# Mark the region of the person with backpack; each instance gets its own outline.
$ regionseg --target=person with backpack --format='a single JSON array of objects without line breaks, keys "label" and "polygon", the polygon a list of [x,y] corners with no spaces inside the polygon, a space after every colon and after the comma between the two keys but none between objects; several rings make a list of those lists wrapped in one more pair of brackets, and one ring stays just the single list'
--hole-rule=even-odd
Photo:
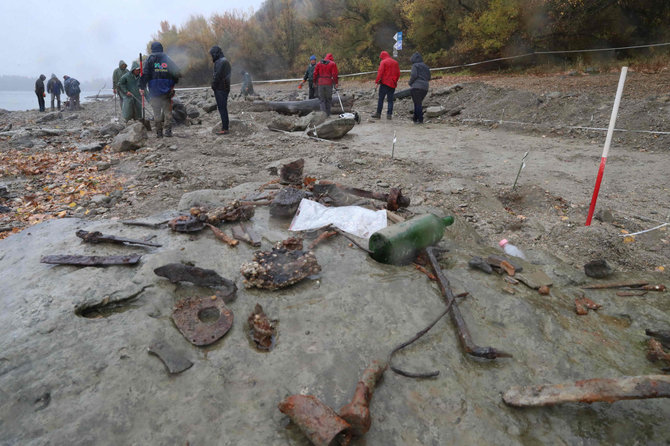
[{"label": "person with backpack", "polygon": [[45,101],[44,99],[46,95],[44,81],[47,77],[43,74],[41,74],[35,83],[35,92],[37,96],[39,108],[40,112],[45,112]]},{"label": "person with backpack", "polygon": [[120,104],[123,111],[123,105],[124,99],[126,99],[125,95],[118,91],[117,87],[120,80],[123,76],[129,72],[127,68],[127,64],[121,59],[118,66],[113,72],[113,94],[118,95],[120,100]]},{"label": "person with backpack", "polygon": [[151,44],[151,53],[144,63],[143,71],[140,80],[140,94],[144,95],[145,89],[149,88],[150,102],[154,113],[156,126],[156,134],[158,138],[163,138],[163,129],[165,129],[165,137],[172,137],[172,98],[175,93],[174,88],[181,74],[177,66],[168,55],[163,52],[163,47],[160,42],[156,41]]},{"label": "person with backpack", "polygon": [[297,88],[301,89],[303,85],[306,81],[308,82],[309,92],[308,99],[312,99],[316,97],[315,92],[313,78],[314,80],[314,72],[316,64],[316,56],[312,55],[310,58],[310,62],[306,70],[302,81]]},{"label": "person with backpack", "polygon": [[227,103],[231,82],[231,74],[232,70],[229,61],[225,57],[221,48],[215,45],[209,51],[211,57],[214,64],[213,71],[213,77],[211,87],[214,93],[218,110],[221,118],[221,130],[216,133],[219,135],[225,135],[229,133],[229,120],[227,107]]},{"label": "person with backpack", "polygon": [[427,94],[429,87],[429,83],[431,76],[429,67],[424,63],[422,57],[419,52],[415,52],[411,57],[412,67],[409,81],[410,91],[414,106],[413,121],[416,124],[423,124],[423,108],[422,103]]},{"label": "person with backpack", "polygon": [[125,99],[122,103],[122,114],[125,121],[134,120],[139,120],[142,118],[141,109],[141,102],[139,88],[140,70],[140,66],[137,61],[133,61],[130,71],[123,75],[117,82],[116,89],[120,95],[124,96]]},{"label": "person with backpack", "polygon": [[321,111],[325,112],[328,117],[331,113],[333,86],[336,90],[338,86],[338,70],[332,54],[328,53],[323,60],[316,64],[313,75],[313,81],[317,88]]},{"label": "person with backpack", "polygon": [[76,110],[80,109],[80,93],[81,93],[79,81],[77,79],[64,75],[64,86],[65,92],[69,99],[69,108],[72,110]]},{"label": "person with backpack", "polygon": [[379,67],[377,76],[375,82],[379,87],[379,93],[378,104],[376,113],[372,114],[372,118],[379,119],[383,108],[384,98],[388,97],[387,116],[388,120],[392,119],[393,105],[395,88],[397,87],[397,83],[400,76],[400,71],[398,62],[392,58],[387,51],[381,51],[380,56],[381,61]]},{"label": "person with backpack", "polygon": [[52,73],[50,79],[47,84],[47,91],[51,96],[51,110],[54,111],[54,103],[57,99],[57,107],[60,112],[61,108],[61,102],[60,95],[64,90],[63,85],[56,75]]}]

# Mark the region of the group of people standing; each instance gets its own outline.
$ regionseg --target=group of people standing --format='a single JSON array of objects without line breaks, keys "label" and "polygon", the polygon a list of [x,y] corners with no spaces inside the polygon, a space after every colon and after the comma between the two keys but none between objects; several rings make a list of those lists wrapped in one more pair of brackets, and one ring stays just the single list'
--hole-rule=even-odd
[{"label": "group of people standing", "polygon": [[[308,98],[313,99],[318,97],[320,102],[320,109],[328,115],[331,114],[333,87],[337,94],[338,80],[338,70],[332,54],[328,53],[321,61],[317,63],[315,54],[310,57],[310,61],[302,80],[298,87],[300,90],[307,81],[309,88]],[[381,51],[380,56],[381,61],[379,66],[375,83],[379,90],[377,109],[370,117],[380,119],[385,99],[387,100],[387,119],[392,120],[395,90],[400,76],[400,70],[398,62],[391,57],[387,51]],[[417,124],[423,124],[423,100],[427,94],[431,77],[429,67],[424,63],[421,54],[417,52],[411,56],[412,67],[409,81],[410,91],[414,106],[413,122]]]},{"label": "group of people standing", "polygon": [[51,74],[51,77],[45,86],[44,81],[47,77],[42,73],[35,83],[35,92],[37,96],[40,112],[46,112],[45,99],[47,93],[51,94],[51,110],[54,111],[57,103],[57,109],[61,111],[61,93],[65,92],[69,100],[68,104],[69,108],[75,110],[80,108],[79,99],[81,91],[79,81],[66,75],[63,76],[64,81],[62,84],[55,74]]}]

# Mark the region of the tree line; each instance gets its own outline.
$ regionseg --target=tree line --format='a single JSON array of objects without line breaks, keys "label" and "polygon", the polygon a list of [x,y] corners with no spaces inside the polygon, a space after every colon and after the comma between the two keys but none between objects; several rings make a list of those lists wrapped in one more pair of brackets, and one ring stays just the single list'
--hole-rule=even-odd
[{"label": "tree line", "polygon": [[[210,78],[211,66],[207,50],[217,43],[234,65],[234,79],[239,78],[241,69],[248,70],[256,79],[300,76],[305,69],[309,56],[313,54],[320,58],[329,52],[333,53],[341,73],[376,70],[380,50],[392,51],[395,33],[403,30],[403,48],[398,57],[402,67],[409,67],[409,58],[414,51],[419,51],[430,66],[447,66],[540,51],[619,47],[664,42],[670,39],[670,2],[666,0],[266,0],[257,12],[232,11],[210,16],[193,16],[179,27],[164,20],[153,38],[162,42],[166,51],[182,68],[184,85],[206,85]],[[568,54],[551,56],[555,62],[620,58],[664,56],[668,54],[667,46],[643,50]],[[538,63],[530,58],[483,65],[479,69],[497,69],[513,64]]]}]

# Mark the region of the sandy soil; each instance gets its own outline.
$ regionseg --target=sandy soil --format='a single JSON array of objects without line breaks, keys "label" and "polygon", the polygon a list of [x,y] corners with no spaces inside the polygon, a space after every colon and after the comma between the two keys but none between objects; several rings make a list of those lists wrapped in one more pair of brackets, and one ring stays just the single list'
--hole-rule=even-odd
[{"label": "sandy soil", "polygon": [[[201,113],[199,125],[175,126],[175,138],[156,139],[151,133],[146,147],[131,153],[115,154],[102,150],[112,161],[111,174],[123,184],[122,197],[110,208],[101,208],[82,200],[75,209],[63,208],[69,216],[88,209],[87,218],[137,217],[175,208],[184,191],[227,188],[248,181],[270,181],[275,178],[267,166],[304,157],[307,175],[380,191],[396,185],[412,198],[412,212],[421,212],[421,206],[437,207],[472,224],[485,244],[493,246],[503,237],[525,250],[546,249],[579,268],[589,260],[602,257],[619,269],[651,271],[666,268],[670,244],[665,228],[629,240],[622,237],[624,231],[635,232],[668,221],[670,215],[668,142],[670,135],[616,132],[597,206],[597,218],[591,228],[584,225],[605,137],[605,131],[571,129],[567,126],[607,127],[619,74],[615,73],[592,75],[444,77],[434,82],[424,105],[445,107],[450,113],[429,120],[422,127],[411,124],[411,99],[397,101],[393,121],[377,121],[368,117],[377,102],[370,83],[345,81],[341,90],[357,95],[356,107],[364,121],[341,140],[332,143],[310,140],[299,133],[281,134],[266,129],[274,112],[249,112],[249,103],[233,96],[230,105],[231,116],[247,123],[250,131],[217,138],[210,130],[218,121],[217,113]],[[670,73],[629,73],[617,128],[661,132],[670,130],[668,123]],[[69,129],[71,137],[45,137],[41,148],[21,149],[24,154],[40,151],[68,151],[75,144],[111,140],[97,135],[95,131],[114,119],[112,101],[92,103],[74,119],[41,125]],[[265,99],[280,100],[300,98],[292,85],[258,85],[256,89]],[[26,195],[25,184],[39,183],[39,177],[5,177],[0,180],[8,182],[15,201]],[[5,113],[2,120],[13,124],[13,129],[33,126],[38,112]],[[179,97],[191,107],[212,98],[209,90],[182,92]],[[515,191],[511,188],[525,151],[530,152]],[[0,136],[0,151],[13,149],[10,138]],[[455,93],[447,87],[457,82],[465,88]],[[397,137],[393,160],[391,155],[394,132]],[[11,220],[11,214],[4,214],[4,221]],[[11,206],[12,199],[2,200]]]}]

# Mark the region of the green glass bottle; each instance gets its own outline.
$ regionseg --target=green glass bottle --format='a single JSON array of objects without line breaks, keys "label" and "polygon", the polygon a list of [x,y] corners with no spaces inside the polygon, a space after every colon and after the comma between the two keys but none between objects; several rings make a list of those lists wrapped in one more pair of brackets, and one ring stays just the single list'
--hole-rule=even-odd
[{"label": "green glass bottle", "polygon": [[431,214],[417,216],[404,222],[387,227],[372,234],[369,240],[369,248],[372,258],[381,263],[400,265],[409,264],[415,257],[419,250],[437,243],[443,237],[445,228],[454,223],[454,218],[450,216],[441,218]]}]

